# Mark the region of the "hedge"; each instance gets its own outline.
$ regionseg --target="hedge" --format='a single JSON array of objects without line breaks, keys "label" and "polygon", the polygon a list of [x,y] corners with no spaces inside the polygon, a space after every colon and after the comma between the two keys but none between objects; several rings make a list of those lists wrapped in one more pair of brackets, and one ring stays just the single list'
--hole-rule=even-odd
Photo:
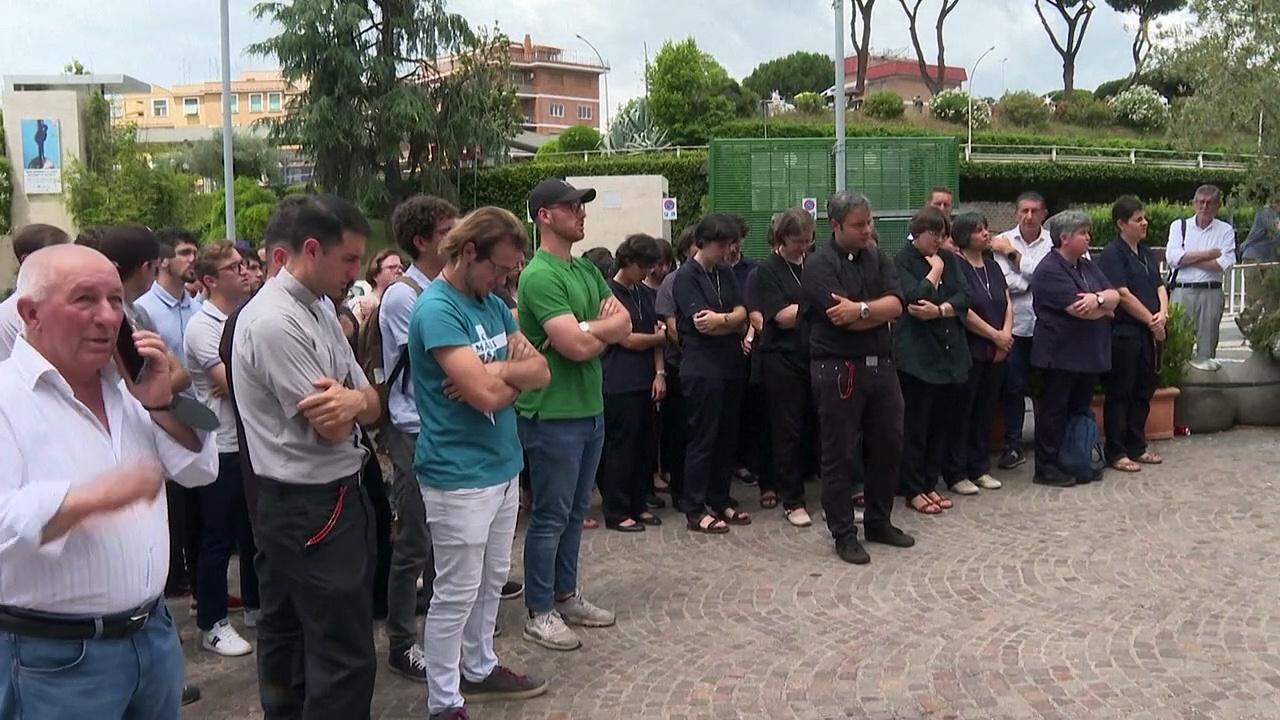
[{"label": "hedge", "polygon": [[1108,203],[1123,194],[1132,194],[1149,201],[1190,199],[1198,185],[1209,183],[1218,185],[1226,195],[1245,178],[1245,171],[1212,169],[1155,167],[1147,165],[1072,164],[1039,162],[1013,163],[969,162],[961,161],[960,166],[960,201],[1010,201],[1023,191],[1033,189],[1044,195],[1051,210],[1075,204],[1094,203]]},{"label": "hedge", "polygon": [[662,175],[668,180],[668,195],[677,198],[680,218],[671,226],[673,236],[702,213],[702,203],[708,193],[707,154],[702,151],[688,151],[677,155],[673,153],[591,158],[539,159],[500,167],[462,171],[457,176],[460,206],[466,209],[487,205],[494,205],[508,209],[522,219],[527,217],[527,193],[540,181],[549,177],[608,175]]},{"label": "hedge", "polygon": [[[12,183],[9,173],[9,161],[4,155],[0,154],[0,234],[6,234],[10,231],[12,196]],[[0,153],[4,147],[0,146]]]},{"label": "hedge", "polygon": [[[1171,227],[1177,220],[1194,216],[1194,209],[1188,204],[1148,203],[1145,209],[1149,224],[1148,229],[1147,244],[1154,247],[1164,247],[1167,243]],[[1109,203],[1085,207],[1093,219],[1093,246],[1103,246],[1117,235],[1111,219],[1111,206]],[[1243,242],[1252,226],[1256,209],[1251,207],[1223,208],[1219,213],[1218,218],[1232,224],[1235,231],[1238,244]]]}]

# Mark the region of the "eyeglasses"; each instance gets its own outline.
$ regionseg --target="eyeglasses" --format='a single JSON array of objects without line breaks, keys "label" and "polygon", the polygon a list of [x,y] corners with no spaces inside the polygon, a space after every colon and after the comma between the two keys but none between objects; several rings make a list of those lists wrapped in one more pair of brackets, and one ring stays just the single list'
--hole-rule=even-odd
[{"label": "eyeglasses", "polygon": [[219,273],[226,271],[231,271],[238,274],[243,272],[245,268],[245,263],[242,261],[217,268],[216,272]]},{"label": "eyeglasses", "polygon": [[491,259],[487,260],[494,268],[497,273],[504,276],[509,275],[517,270],[519,267],[514,267],[502,265],[495,262]]},{"label": "eyeglasses", "polygon": [[584,213],[584,204],[580,201],[572,201],[574,202],[561,203],[557,203],[548,207],[554,208],[558,207],[563,208],[576,215]]}]

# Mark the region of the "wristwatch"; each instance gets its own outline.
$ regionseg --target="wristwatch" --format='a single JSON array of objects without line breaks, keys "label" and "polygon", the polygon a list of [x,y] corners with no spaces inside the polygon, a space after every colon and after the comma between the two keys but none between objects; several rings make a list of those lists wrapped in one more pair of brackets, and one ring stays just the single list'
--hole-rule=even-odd
[{"label": "wristwatch", "polygon": [[585,333],[590,333],[590,324],[586,321],[581,321],[577,324],[580,330]]},{"label": "wristwatch", "polygon": [[1103,297],[1100,293],[1096,293],[1095,296],[1098,306],[1101,307],[1106,303]]},{"label": "wristwatch", "polygon": [[860,302],[859,318],[863,320],[868,319],[871,313],[870,308],[868,304],[864,302]]}]

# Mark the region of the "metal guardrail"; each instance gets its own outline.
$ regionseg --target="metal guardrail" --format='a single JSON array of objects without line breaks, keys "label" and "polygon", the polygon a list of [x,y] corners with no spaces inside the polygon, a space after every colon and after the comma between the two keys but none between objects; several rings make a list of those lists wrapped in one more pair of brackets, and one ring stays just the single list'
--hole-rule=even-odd
[{"label": "metal guardrail", "polygon": [[1249,161],[1259,158],[1256,154],[1234,154],[1199,151],[1184,151],[1142,148],[1072,146],[1066,145],[1008,145],[976,144],[963,146],[966,160],[986,162],[1018,162],[1035,161],[1057,163],[1134,165],[1139,164],[1180,168],[1243,170]]},{"label": "metal guardrail", "polygon": [[[1250,274],[1262,268],[1271,268],[1280,266],[1280,262],[1265,262],[1263,263],[1250,263],[1233,265],[1227,272],[1224,282],[1225,301],[1224,316],[1233,316],[1247,308],[1251,301],[1248,296],[1247,279]],[[1259,288],[1255,287],[1254,292]]]}]

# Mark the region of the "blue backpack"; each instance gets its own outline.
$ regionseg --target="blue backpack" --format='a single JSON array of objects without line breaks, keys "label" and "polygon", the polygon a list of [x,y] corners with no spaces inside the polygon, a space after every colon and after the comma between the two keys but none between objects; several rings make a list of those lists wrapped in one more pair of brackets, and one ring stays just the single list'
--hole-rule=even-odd
[{"label": "blue backpack", "polygon": [[1071,416],[1068,422],[1062,444],[1059,451],[1059,467],[1062,471],[1075,478],[1091,478],[1098,472],[1105,468],[1105,453],[1097,423],[1091,409]]}]

